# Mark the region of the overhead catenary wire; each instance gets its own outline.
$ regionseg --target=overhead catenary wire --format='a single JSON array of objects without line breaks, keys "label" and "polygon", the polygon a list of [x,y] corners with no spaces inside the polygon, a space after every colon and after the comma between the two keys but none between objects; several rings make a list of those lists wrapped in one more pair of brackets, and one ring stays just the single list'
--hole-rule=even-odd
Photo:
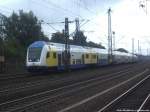
[{"label": "overhead catenary wire", "polygon": [[60,6],[51,1],[46,0],[42,0],[44,1],[48,4],[57,8],[65,11],[69,13],[80,17],[80,18],[84,18],[82,16],[70,10]]},{"label": "overhead catenary wire", "polygon": [[90,21],[91,20],[87,20],[82,24],[80,25],[80,29],[82,27]]},{"label": "overhead catenary wire", "polygon": [[[95,17],[92,17],[91,19],[87,19],[90,20],[90,22],[94,23],[96,25],[98,24],[94,22],[93,20],[96,16],[98,16],[98,13],[95,13],[95,12],[87,7],[87,5],[85,4],[85,2],[81,0],[78,1],[75,0],[74,3],[79,6],[78,7],[83,9],[90,13],[90,14],[94,15]],[[81,4],[82,1],[83,5]],[[83,6],[84,5],[84,6]]]},{"label": "overhead catenary wire", "polygon": [[88,8],[86,4],[84,4],[84,7],[81,3],[82,1],[77,2],[79,1],[74,1],[74,2],[78,7],[83,9],[90,13],[90,14],[97,15],[97,13],[96,13],[90,9]]},{"label": "overhead catenary wire", "polygon": [[59,30],[55,29],[52,25],[47,23],[47,25],[51,27],[51,28],[57,32],[59,32]]},{"label": "overhead catenary wire", "polygon": [[[31,0],[33,2],[41,6],[43,5],[43,7],[45,7],[48,8],[50,11],[51,9],[55,9],[56,7],[57,9],[63,9],[63,11],[67,13],[68,12],[68,14],[73,14],[75,16],[75,15],[78,15],[74,13],[73,11],[70,11],[71,10],[65,9],[66,8],[60,7],[60,6],[50,1],[44,0],[43,1],[46,1],[46,4],[44,2],[38,2],[39,1]],[[9,11],[14,11],[14,9],[10,9],[10,8],[4,6],[7,10],[9,10]],[[50,5],[53,6],[53,8],[52,7],[48,7],[48,5]],[[5,10],[5,12],[7,12],[7,13],[12,13]],[[47,4],[49,4],[47,5]],[[69,13],[69,12],[71,12]],[[62,11],[62,10],[61,10]]]},{"label": "overhead catenary wire", "polygon": [[[60,31],[53,27],[51,24],[60,24],[64,23],[62,24],[66,23],[64,21],[60,22],[55,22],[47,23],[42,20],[41,21],[40,20],[41,24],[46,24],[50,26],[51,28],[57,32],[61,32]],[[69,37],[73,36],[75,32],[74,30],[72,33],[70,33]],[[74,23],[76,21],[74,20],[72,21],[67,21],[70,23]],[[83,20],[82,19],[82,21],[83,21]]]},{"label": "overhead catenary wire", "polygon": [[[52,9],[56,9],[55,8],[60,10],[60,9],[64,9],[63,10],[63,11],[67,12],[71,12],[70,11],[61,7],[56,4],[53,3],[49,1],[43,0],[44,1],[48,2],[46,5],[43,1],[42,4],[48,8],[48,9],[52,8]],[[53,30],[58,31],[60,30],[58,30],[51,25],[56,25],[61,23],[65,23],[63,22],[50,22],[48,23],[44,23],[50,26]],[[32,0],[32,2],[34,2],[39,5],[41,6],[41,4],[39,4],[39,2]],[[48,7],[48,6],[49,5],[53,6],[53,8],[52,7]],[[69,13],[67,13],[69,14],[71,14]],[[43,4],[43,3],[44,3],[45,4]],[[72,14],[72,11],[71,13]],[[82,20],[83,22],[83,19]],[[48,5],[47,5],[47,4],[48,4]],[[62,11],[62,10],[61,10],[61,11]]]},{"label": "overhead catenary wire", "polygon": [[[45,2],[45,0],[41,1],[42,0],[36,1],[38,0],[30,0],[33,2],[38,5],[38,6],[43,7],[49,10],[49,11],[46,12],[52,12],[47,14],[49,15],[49,16],[57,12],[59,12],[56,14],[65,15],[68,17],[74,17],[74,18],[78,16],[78,14],[69,10],[59,6],[59,5],[56,4],[52,2],[48,1]],[[54,21],[53,24],[55,24]],[[53,15],[52,17],[54,17]],[[50,19],[49,17],[48,19]],[[63,13],[65,14],[62,14]],[[81,16],[80,17],[81,19]]]},{"label": "overhead catenary wire", "polygon": [[[38,5],[38,6],[43,7],[47,9],[49,9],[46,11],[48,12],[48,10],[51,11],[53,10],[54,11],[55,9],[55,12],[67,13],[69,15],[74,16],[74,14],[70,13],[66,12],[68,11],[60,10],[60,8],[56,7],[55,7],[44,2],[39,1],[35,0],[30,0],[33,2]],[[50,14],[48,14],[48,15],[49,15]]]},{"label": "overhead catenary wire", "polygon": [[[54,2],[46,0],[40,0],[45,2],[34,1],[36,0],[30,0],[33,2],[43,7],[45,7],[50,10],[55,9],[59,10],[68,14],[69,15],[75,16],[76,15],[80,15],[78,14],[77,13],[70,10],[61,6],[59,6],[59,5],[54,3]],[[84,22],[81,22],[83,23],[79,26],[82,27],[90,21],[92,20],[88,20]],[[60,30],[58,30],[54,27],[52,27],[54,26],[49,24],[49,28],[50,26],[53,30],[58,31]],[[90,9],[86,6],[82,8],[86,10],[89,11],[88,9]],[[14,10],[8,8],[7,10],[14,11]],[[51,24],[56,24],[54,22],[52,23],[51,21]],[[80,4],[82,5],[81,2]],[[89,13],[91,13],[90,11]]]}]

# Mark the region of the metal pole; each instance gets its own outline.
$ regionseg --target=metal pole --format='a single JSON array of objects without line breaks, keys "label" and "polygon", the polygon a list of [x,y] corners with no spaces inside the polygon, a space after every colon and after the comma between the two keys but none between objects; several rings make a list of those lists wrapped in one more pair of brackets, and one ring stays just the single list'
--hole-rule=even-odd
[{"label": "metal pole", "polygon": [[113,50],[115,50],[115,32],[113,30]]},{"label": "metal pole", "polygon": [[146,1],[146,16],[147,14],[147,0]]},{"label": "metal pole", "polygon": [[[75,44],[77,39],[78,40],[80,38],[79,35],[80,26],[79,23],[79,18],[76,18],[75,21],[76,28],[75,35],[76,35],[74,39],[75,40]],[[77,44],[78,44],[78,43],[77,42]]]},{"label": "metal pole", "polygon": [[147,57],[149,55],[149,51],[147,47]]},{"label": "metal pole", "polygon": [[69,39],[69,23],[68,18],[65,18],[65,58],[64,56],[65,62],[65,70],[69,70],[70,60],[70,52]]},{"label": "metal pole", "polygon": [[134,38],[132,38],[132,61],[134,61]]},{"label": "metal pole", "polygon": [[142,52],[141,45],[139,49],[140,49],[140,55],[142,55]]},{"label": "metal pole", "polygon": [[112,36],[111,23],[111,9],[109,7],[108,12],[108,63],[112,64]]},{"label": "metal pole", "polygon": [[138,55],[140,55],[140,44],[138,39]]},{"label": "metal pole", "polygon": [[79,18],[77,18],[75,19],[76,27],[76,32],[80,31]]}]

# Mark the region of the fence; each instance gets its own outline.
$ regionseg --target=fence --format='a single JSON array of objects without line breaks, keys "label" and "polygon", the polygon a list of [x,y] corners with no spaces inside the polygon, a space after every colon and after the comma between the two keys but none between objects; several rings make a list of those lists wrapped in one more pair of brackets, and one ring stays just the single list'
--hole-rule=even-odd
[{"label": "fence", "polygon": [[18,59],[16,57],[12,59],[6,59],[2,62],[0,64],[0,70],[1,72],[0,73],[10,74],[21,73],[25,73],[26,72],[25,61],[24,60]]}]

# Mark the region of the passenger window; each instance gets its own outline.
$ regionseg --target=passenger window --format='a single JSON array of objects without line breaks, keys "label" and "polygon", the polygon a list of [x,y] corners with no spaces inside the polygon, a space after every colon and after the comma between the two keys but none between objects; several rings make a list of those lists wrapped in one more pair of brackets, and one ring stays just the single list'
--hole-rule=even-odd
[{"label": "passenger window", "polygon": [[94,58],[92,59],[96,59],[96,55],[91,56]]},{"label": "passenger window", "polygon": [[51,57],[50,56],[50,53],[48,51],[46,57],[47,58]]},{"label": "passenger window", "polygon": [[56,58],[56,53],[53,53],[53,58]]},{"label": "passenger window", "polygon": [[73,64],[75,64],[75,59],[73,59]]},{"label": "passenger window", "polygon": [[90,55],[86,54],[86,58],[89,58],[89,56]]}]

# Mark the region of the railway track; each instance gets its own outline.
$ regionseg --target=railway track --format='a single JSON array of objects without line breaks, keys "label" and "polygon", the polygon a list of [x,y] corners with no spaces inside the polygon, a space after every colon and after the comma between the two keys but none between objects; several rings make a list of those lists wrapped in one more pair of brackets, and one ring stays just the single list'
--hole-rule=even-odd
[{"label": "railway track", "polygon": [[[125,87],[126,90],[127,86],[127,85],[131,85],[129,86],[133,85],[129,83],[136,83],[133,81],[139,82],[139,80],[143,79],[143,75],[144,75],[147,70],[145,70],[145,71],[138,74],[124,81],[119,82],[121,83],[116,84],[109,88],[104,90],[105,91],[99,92],[98,92],[95,94],[89,97],[78,102],[64,108],[59,110],[58,112],[78,112],[82,111],[91,112],[105,112],[105,111],[107,112],[107,109],[110,104],[110,98],[114,97],[113,96],[113,93],[117,95],[120,90],[118,89],[121,89]],[[114,112],[116,111],[108,110],[108,112]],[[142,75],[142,78],[139,77],[141,77]],[[147,76],[146,77],[147,79]]]},{"label": "railway track", "polygon": [[[17,74],[1,74],[0,77],[0,82],[6,82],[7,84],[7,81],[18,80],[22,79],[28,77],[26,78],[34,77],[36,75],[37,78],[37,74],[23,73],[19,73]],[[47,73],[43,73],[45,74],[40,73],[38,74],[39,78],[41,76],[45,76],[49,75],[54,76],[57,74],[58,77],[58,74],[61,75],[58,73],[56,72],[51,74]],[[122,65],[123,67],[124,68],[132,66],[132,64],[128,65]],[[109,69],[112,67],[109,66],[107,67],[103,68],[105,69]],[[114,70],[116,66],[117,69],[117,67],[116,65],[114,68]]]},{"label": "railway track", "polygon": [[146,111],[150,111],[150,94],[148,94],[148,95],[143,102],[137,112],[144,111],[145,110]]},{"label": "railway track", "polygon": [[[118,78],[120,79],[119,81],[123,80],[124,78],[127,79],[126,75],[132,74],[136,71],[130,71],[126,70],[126,71],[118,73],[115,74],[117,75],[114,75],[115,73],[110,77],[110,75],[103,77],[97,77],[94,79],[87,80],[82,82],[75,83],[71,85],[62,87],[60,88],[55,89],[43,92],[37,94],[22,98],[11,101],[10,101],[3,103],[0,104],[0,109],[3,111],[8,109],[10,111],[16,111],[27,110],[31,108],[36,107],[42,104],[42,105],[49,102],[50,101],[51,103],[51,99],[53,101],[58,98],[63,96],[64,95],[68,94],[79,91],[89,88],[95,87],[97,85],[105,83],[112,80],[117,80],[118,82]],[[109,87],[111,85],[110,83]],[[123,79],[121,78],[124,77]]]},{"label": "railway track", "polygon": [[[15,100],[8,102],[10,101],[3,103],[2,104],[1,102],[0,107],[2,106],[5,107],[5,105],[17,104],[15,103],[20,102],[24,102],[21,100],[26,100],[37,99],[39,97],[44,97],[48,95],[48,94],[52,94],[53,92],[56,93],[54,92],[60,93],[60,91],[62,91],[64,89],[68,90],[69,88],[71,89],[76,87],[77,86],[84,85],[88,85],[88,83],[93,82],[97,80],[101,80],[106,79],[103,81],[114,79],[112,78],[120,77],[124,74],[127,73],[127,70],[123,71],[122,71],[111,74],[112,75],[108,74],[109,75],[94,78],[84,81],[76,83],[74,83],[68,86],[65,86],[55,89],[43,92],[33,95],[19,99]],[[1,91],[1,93],[4,92],[3,94],[5,94],[10,93],[8,89],[8,92],[7,90],[5,91]],[[15,93],[17,89],[19,90],[17,91],[22,91],[19,89],[24,89],[25,87],[24,88],[17,88],[15,91],[14,89]],[[112,76],[115,75],[117,75],[113,77],[109,77]],[[119,74],[122,73],[121,75]],[[45,100],[47,100],[46,98]],[[5,93],[6,92],[8,93]],[[43,102],[43,99],[42,100]]]},{"label": "railway track", "polygon": [[150,112],[150,75],[148,75],[148,76],[144,78],[129,89],[125,92],[113,100],[104,107],[99,110],[98,112],[111,112],[109,111],[116,112],[114,111],[121,112],[131,111],[142,112],[140,111],[145,112]]},{"label": "railway track", "polygon": [[[69,78],[71,77],[64,78],[66,77],[62,78],[58,78],[57,80],[57,78],[53,80],[54,79],[48,79],[49,77],[46,79],[48,80],[39,80],[31,82],[22,83],[18,84],[19,83],[15,84],[12,84],[8,86],[1,87],[0,92],[0,98],[1,96],[5,97],[3,95],[13,94],[29,90],[34,90],[34,88],[37,89],[37,88],[39,89],[43,87],[43,88],[48,85],[49,85],[48,88],[52,87],[50,88],[53,88],[51,89],[59,87],[60,85],[64,86],[63,85],[65,86],[67,84],[68,80],[72,80],[73,81],[68,84],[71,84],[77,82],[84,81],[82,80],[86,80],[100,76],[98,74],[97,76],[97,71],[96,73],[92,73],[92,75],[88,77],[87,75],[87,77],[83,76],[85,77],[80,77],[80,81],[78,78],[79,77]],[[101,76],[107,74],[106,76],[108,75],[109,77],[110,73],[108,73],[108,70],[107,72],[103,72],[102,71]],[[121,71],[125,69],[127,70],[131,67],[126,66],[128,67],[125,67],[121,69],[118,70],[122,70]],[[109,72],[112,72],[116,70],[114,70],[109,70]]]},{"label": "railway track", "polygon": [[23,78],[27,76],[28,75],[30,74],[28,73],[20,73],[16,74],[1,74],[0,77],[0,81],[5,81],[14,79],[19,78]]},{"label": "railway track", "polygon": [[[27,72],[26,73],[22,73],[10,74],[0,74],[0,81],[6,82],[4,81],[16,79],[19,78],[17,79],[22,78],[29,76],[29,77],[33,75],[33,76],[37,74],[31,74]],[[130,65],[126,64],[125,65],[121,65],[123,68],[127,66],[128,67],[135,65],[133,64],[128,64]],[[110,66],[108,66],[103,69],[108,69],[112,67]],[[48,75],[45,73],[46,74],[39,73],[38,75],[40,76],[41,75]],[[119,65],[114,65],[115,67],[114,68],[118,66]],[[57,74],[56,71],[55,74]]]}]

